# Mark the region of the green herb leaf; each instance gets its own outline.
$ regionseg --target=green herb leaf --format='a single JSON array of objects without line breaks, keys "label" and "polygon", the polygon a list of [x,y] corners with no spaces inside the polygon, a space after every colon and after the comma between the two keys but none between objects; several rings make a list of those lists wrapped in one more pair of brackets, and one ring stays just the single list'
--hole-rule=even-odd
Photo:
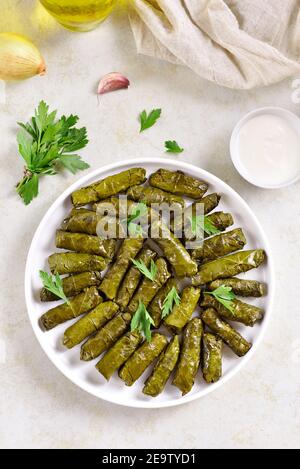
[{"label": "green herb leaf", "polygon": [[165,299],[163,303],[163,306],[161,315],[162,319],[163,319],[168,316],[171,312],[174,306],[174,304],[179,305],[181,300],[176,288],[174,287],[173,287],[168,294]]},{"label": "green herb leaf", "polygon": [[38,174],[33,174],[30,176],[24,177],[20,184],[18,184],[17,189],[17,191],[20,196],[23,200],[25,205],[28,205],[38,194],[39,181],[39,177]]},{"label": "green herb leaf", "polygon": [[232,287],[224,286],[226,285],[222,285],[216,289],[212,292],[205,292],[205,294],[211,295],[227,309],[233,313],[234,311],[234,306],[232,302],[232,300],[236,299],[236,296],[232,290]]},{"label": "green herb leaf", "polygon": [[139,202],[133,209],[131,214],[127,217],[128,231],[130,236],[133,237],[138,237],[143,236],[144,232],[142,226],[133,222],[137,222],[139,221],[147,216],[148,216],[148,209],[146,205],[142,202]]},{"label": "green herb leaf", "polygon": [[140,121],[141,125],[140,132],[141,132],[153,126],[160,117],[161,115],[162,110],[160,109],[153,109],[148,115],[145,109],[140,115]]},{"label": "green herb leaf", "polygon": [[192,234],[196,237],[201,237],[202,233],[202,229],[208,236],[218,234],[221,232],[213,223],[210,219],[206,216],[193,215],[191,218],[191,228]]},{"label": "green herb leaf", "polygon": [[41,270],[40,270],[39,274],[41,279],[43,283],[44,288],[56,295],[56,296],[60,298],[68,304],[70,304],[70,302],[66,296],[63,290],[62,282],[60,277],[57,273],[55,276]]},{"label": "green herb leaf", "polygon": [[166,152],[171,153],[181,153],[185,150],[184,149],[180,147],[176,141],[167,141],[166,140],[165,145]]},{"label": "green herb leaf", "polygon": [[139,306],[132,319],[131,324],[131,331],[133,331],[137,330],[143,334],[148,342],[152,341],[151,340],[151,325],[154,326],[154,322],[152,318],[148,312],[145,306],[142,302],[141,303],[140,301]]},{"label": "green herb leaf", "polygon": [[29,204],[38,194],[38,182],[37,175],[52,175],[56,174],[59,166],[63,166],[74,174],[79,170],[87,169],[89,165],[81,160],[80,156],[72,153],[85,147],[88,142],[86,128],[79,129],[75,127],[79,117],[72,115],[68,117],[63,116],[58,120],[56,120],[57,111],[49,112],[49,106],[43,101],[41,101],[34,113],[34,115],[28,123],[18,123],[22,130],[18,132],[17,139],[20,153],[26,164],[25,171],[25,175],[22,180],[17,186],[17,191],[23,199],[25,204]]},{"label": "green herb leaf", "polygon": [[83,170],[89,168],[88,164],[82,160],[80,156],[76,154],[64,154],[60,156],[59,160],[65,168],[69,170],[72,174],[76,174],[77,172],[78,171]]},{"label": "green herb leaf", "polygon": [[152,281],[154,281],[156,276],[157,271],[157,267],[152,258],[151,260],[150,267],[150,271],[147,267],[143,261],[139,260],[132,259],[132,261],[135,267],[147,278]]}]

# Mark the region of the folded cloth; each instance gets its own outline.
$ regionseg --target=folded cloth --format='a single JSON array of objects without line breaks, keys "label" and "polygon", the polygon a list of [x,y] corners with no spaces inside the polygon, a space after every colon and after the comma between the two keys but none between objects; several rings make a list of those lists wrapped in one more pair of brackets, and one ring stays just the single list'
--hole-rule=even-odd
[{"label": "folded cloth", "polygon": [[138,52],[179,64],[184,64],[202,77],[227,87],[238,89],[248,89],[274,83],[300,72],[300,0],[135,0],[131,0],[130,21]]}]

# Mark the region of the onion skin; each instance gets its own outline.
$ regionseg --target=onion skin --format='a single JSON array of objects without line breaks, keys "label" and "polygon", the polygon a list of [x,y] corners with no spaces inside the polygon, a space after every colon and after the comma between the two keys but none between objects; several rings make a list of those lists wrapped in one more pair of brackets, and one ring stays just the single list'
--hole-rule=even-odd
[{"label": "onion skin", "polygon": [[30,78],[36,75],[43,75],[46,71],[46,66],[43,58],[37,47],[29,40],[25,37],[14,33],[0,33],[0,79],[7,81],[12,80],[21,80]]}]

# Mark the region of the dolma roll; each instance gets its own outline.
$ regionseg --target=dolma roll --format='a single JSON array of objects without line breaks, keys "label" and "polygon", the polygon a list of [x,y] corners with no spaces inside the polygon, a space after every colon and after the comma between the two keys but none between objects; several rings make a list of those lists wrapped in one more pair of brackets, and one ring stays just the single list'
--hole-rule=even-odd
[{"label": "dolma roll", "polygon": [[125,276],[128,269],[132,262],[132,259],[134,259],[142,247],[144,240],[143,238],[126,238],[123,242],[118,252],[115,262],[105,276],[99,288],[106,296],[108,298],[112,300],[116,298],[118,290],[122,281]]},{"label": "dolma roll", "polygon": [[[126,275],[122,283],[117,295],[116,301],[119,306],[123,310],[127,307],[137,288],[142,277],[142,274],[138,268],[133,265],[129,270]],[[143,262],[147,268],[150,266],[151,260],[154,260],[157,255],[156,252],[151,249],[147,246],[145,246],[136,257],[137,260]]]},{"label": "dolma roll", "polygon": [[184,223],[188,216],[195,215],[197,214],[196,210],[199,203],[203,205],[203,214],[206,215],[214,210],[218,205],[220,201],[221,197],[218,193],[213,193],[206,196],[195,202],[183,212],[182,216],[175,218],[171,222],[171,230],[176,233],[180,232],[184,233],[185,229],[184,228]]},{"label": "dolma roll", "polygon": [[65,231],[59,230],[56,233],[56,247],[68,250],[82,253],[86,253],[99,255],[103,257],[111,259],[114,255],[116,246],[116,241],[113,239],[102,239],[97,236],[93,236],[85,234],[79,233],[73,233]]},{"label": "dolma roll", "polygon": [[146,171],[142,168],[131,168],[133,169],[126,170],[120,173],[107,177],[102,180],[80,189],[73,192],[71,196],[72,202],[75,207],[95,202],[102,199],[105,199],[126,190],[130,187],[135,185],[144,183],[146,179]]},{"label": "dolma roll", "polygon": [[191,255],[192,258],[203,263],[222,257],[232,253],[243,249],[247,242],[244,234],[242,229],[236,229],[210,238],[203,241],[203,245],[199,248],[192,250]]},{"label": "dolma roll", "polygon": [[50,269],[52,274],[67,274],[84,272],[89,271],[101,271],[105,269],[109,263],[109,259],[100,256],[89,254],[83,253],[79,253],[67,252],[65,253],[56,253],[49,256],[48,261]]},{"label": "dolma roll", "polygon": [[134,332],[129,332],[116,342],[113,346],[96,365],[96,368],[105,378],[108,381],[115,372],[129,359],[136,349],[142,340],[141,334]]},{"label": "dolma roll", "polygon": [[200,199],[206,192],[208,188],[208,184],[193,177],[189,176],[185,174],[181,171],[172,171],[165,169],[161,168],[151,175],[149,179],[149,184],[153,187],[184,196],[194,199]]},{"label": "dolma roll", "polygon": [[201,319],[197,318],[193,318],[187,325],[184,331],[180,355],[172,384],[181,390],[183,396],[184,395],[191,391],[194,384],[195,379],[200,363],[201,343],[203,332],[203,327]]},{"label": "dolma roll", "polygon": [[[101,279],[101,273],[97,272],[90,271],[72,275],[61,279],[62,283],[63,290],[66,296],[69,297],[75,296],[88,287],[95,286],[99,286]],[[40,294],[40,298],[42,302],[51,301],[55,301],[61,299],[45,288],[42,288]]]},{"label": "dolma roll", "polygon": [[175,287],[178,293],[178,286],[177,282],[174,278],[170,278],[162,288],[160,289],[151,302],[148,308],[148,311],[154,322],[154,327],[157,328],[159,327],[162,320],[162,311],[164,302],[166,298],[170,291]]},{"label": "dolma roll", "polygon": [[127,215],[122,213],[121,214],[123,207],[127,206],[127,214],[130,213],[133,208],[137,206],[137,203],[129,199],[123,200],[118,197],[112,197],[93,204],[92,207],[98,214],[102,214],[106,216],[110,216],[117,215],[115,216],[123,215]]},{"label": "dolma roll", "polygon": [[226,322],[220,318],[214,309],[209,308],[202,313],[201,317],[205,324],[225,342],[233,351],[237,356],[241,357],[247,354],[250,349],[253,346],[234,329]]},{"label": "dolma roll", "polygon": [[41,322],[45,330],[49,330],[60,324],[77,317],[89,311],[94,308],[103,301],[96,287],[88,288],[78,295],[71,299],[69,304],[65,303],[49,310],[41,316]]},{"label": "dolma roll", "polygon": [[161,204],[165,203],[171,206],[183,208],[185,204],[183,198],[167,192],[152,187],[138,186],[134,186],[127,190],[127,196],[131,199],[137,202],[142,202],[149,206],[153,204]]},{"label": "dolma roll", "polygon": [[267,291],[266,285],[258,281],[245,279],[235,278],[228,278],[216,280],[212,282],[208,285],[208,290],[213,291],[221,286],[224,286],[232,288],[232,291],[237,295],[245,297],[261,297],[265,295]]},{"label": "dolma roll", "polygon": [[208,383],[213,383],[218,382],[222,375],[222,350],[223,344],[222,340],[215,335],[210,333],[205,332],[203,335],[203,344],[202,365],[202,369],[204,380]]},{"label": "dolma roll", "polygon": [[[234,224],[233,216],[229,213],[221,212],[214,212],[211,214],[206,216],[206,220],[212,224],[218,231],[222,232],[226,230],[226,229]],[[191,222],[189,222],[189,224],[188,228],[185,228],[185,238],[188,240],[192,240],[195,238],[195,234],[191,231]],[[205,238],[207,238],[211,236],[211,234],[204,231],[203,236]]]},{"label": "dolma roll", "polygon": [[201,293],[201,289],[190,286],[185,288],[182,292],[181,296],[181,300],[179,304],[174,306],[173,310],[171,312],[164,320],[165,325],[170,328],[176,332],[178,332],[185,327],[185,326],[191,318],[197,306]]},{"label": "dolma roll", "polygon": [[145,307],[147,307],[161,288],[167,281],[171,276],[166,262],[163,258],[159,258],[155,263],[157,269],[155,277],[153,281],[145,277],[144,278],[130,302],[128,306],[127,310],[131,315],[135,313],[141,301]]},{"label": "dolma roll", "polygon": [[88,210],[82,209],[74,209],[71,213],[69,217],[64,220],[61,226],[61,229],[68,232],[79,233],[83,233],[91,235],[97,235],[97,225],[101,218],[95,211]]},{"label": "dolma roll", "polygon": [[168,342],[166,337],[164,335],[157,333],[152,335],[151,342],[144,342],[133,354],[125,363],[119,372],[120,378],[124,381],[127,386],[132,386],[135,382],[153,362],[161,353],[166,347]]},{"label": "dolma roll", "polygon": [[200,266],[198,274],[192,279],[193,285],[203,285],[217,279],[231,277],[243,272],[245,272],[258,267],[264,262],[266,256],[264,250],[258,249],[257,250],[241,251],[231,255],[207,263]]},{"label": "dolma roll", "polygon": [[155,397],[162,393],[169,378],[177,363],[179,355],[180,350],[179,339],[177,335],[173,337],[173,338],[165,350],[161,354],[154,368],[152,373],[146,381],[143,389],[143,393],[150,396]]},{"label": "dolma roll", "polygon": [[113,318],[100,329],[96,334],[96,335],[87,340],[81,347],[81,360],[89,361],[99,356],[103,352],[110,348],[128,329],[130,324],[131,319],[131,315],[127,313],[119,314]]},{"label": "dolma roll", "polygon": [[159,246],[163,252],[165,256],[172,266],[177,276],[181,278],[186,276],[188,277],[192,276],[196,274],[198,269],[197,263],[191,258],[188,252],[182,244],[168,229],[161,221],[157,220],[152,224],[151,231],[151,236]]},{"label": "dolma roll", "polygon": [[210,308],[215,309],[218,314],[223,318],[233,321],[241,323],[247,326],[253,327],[257,322],[263,319],[264,314],[264,310],[260,308],[250,304],[245,303],[237,299],[231,300],[231,310],[228,309],[215,298],[212,296],[204,293],[204,297],[201,303],[201,307],[205,309]]},{"label": "dolma roll", "polygon": [[70,349],[81,342],[85,339],[92,334],[96,332],[116,314],[119,308],[117,304],[113,302],[109,301],[107,302],[103,302],[72,325],[65,331],[63,339],[63,345]]}]

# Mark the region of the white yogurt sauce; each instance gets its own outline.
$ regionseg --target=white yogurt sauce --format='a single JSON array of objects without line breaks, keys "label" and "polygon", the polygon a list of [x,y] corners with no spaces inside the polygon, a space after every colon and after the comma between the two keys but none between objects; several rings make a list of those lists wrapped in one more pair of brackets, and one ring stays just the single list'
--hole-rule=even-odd
[{"label": "white yogurt sauce", "polygon": [[287,119],[271,114],[263,114],[252,118],[244,124],[240,130],[238,137],[238,151],[240,163],[251,180],[257,184],[271,187],[281,185],[292,181],[300,172],[300,136]]}]

